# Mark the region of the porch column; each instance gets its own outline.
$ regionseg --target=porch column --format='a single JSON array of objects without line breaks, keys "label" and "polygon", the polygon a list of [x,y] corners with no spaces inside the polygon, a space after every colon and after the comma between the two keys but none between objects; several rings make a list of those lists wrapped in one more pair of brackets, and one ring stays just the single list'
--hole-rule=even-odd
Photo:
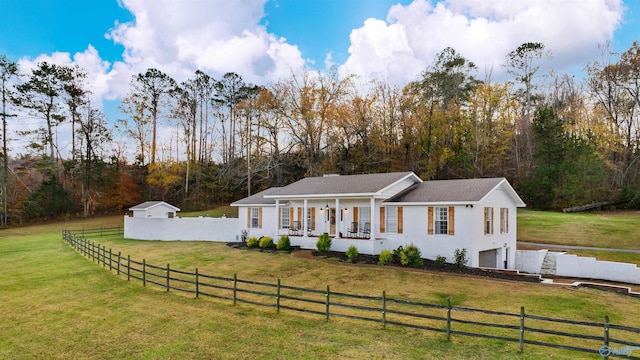
[{"label": "porch column", "polygon": [[279,234],[279,229],[280,223],[279,225],[280,213],[279,201],[277,198],[275,201],[275,210],[276,214],[275,219],[275,229],[274,238],[278,239],[277,238]]},{"label": "porch column", "polygon": [[338,239],[340,238],[340,234],[342,227],[341,225],[342,223],[340,216],[341,216],[340,203],[339,199],[337,198],[335,199],[335,203],[336,215],[335,213],[336,219],[336,229],[335,238]]},{"label": "porch column", "polygon": [[307,217],[308,209],[308,200],[306,199],[304,199],[303,208],[303,215],[302,213],[303,219],[302,221],[303,225],[303,236],[306,237],[308,233],[308,225],[309,227],[308,220],[308,215]]},{"label": "porch column", "polygon": [[375,211],[375,199],[372,197],[370,201],[370,230],[370,240],[374,240],[375,238],[375,233],[379,227],[376,225],[376,221],[377,217]]}]

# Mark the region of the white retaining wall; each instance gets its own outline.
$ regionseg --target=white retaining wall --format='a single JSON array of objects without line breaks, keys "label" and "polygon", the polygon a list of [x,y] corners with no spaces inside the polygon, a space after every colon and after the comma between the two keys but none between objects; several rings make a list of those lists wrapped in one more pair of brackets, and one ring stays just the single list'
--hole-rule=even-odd
[{"label": "white retaining wall", "polygon": [[575,277],[598,279],[624,282],[627,283],[640,284],[640,270],[635,264],[604,261],[600,261],[590,257],[580,257],[575,255],[563,254],[556,256],[556,275],[560,276]]},{"label": "white retaining wall", "polygon": [[237,218],[212,218],[208,217],[188,218],[137,218],[126,216],[124,218],[124,237],[132,239],[174,241],[178,240],[187,241],[209,241],[230,242],[239,241],[239,227]]},{"label": "white retaining wall", "polygon": [[534,251],[530,250],[518,250],[516,253],[516,269],[525,272],[539,274],[544,260],[545,256],[554,256],[556,260],[556,269],[553,275],[566,277],[570,277],[616,281],[636,284],[640,284],[640,268],[635,264],[604,261],[600,261],[590,257],[580,257],[576,255],[561,253],[553,254],[543,250]]},{"label": "white retaining wall", "polygon": [[546,255],[549,250],[517,250],[515,258],[515,268],[521,271],[534,274],[539,274],[541,270],[542,264]]}]

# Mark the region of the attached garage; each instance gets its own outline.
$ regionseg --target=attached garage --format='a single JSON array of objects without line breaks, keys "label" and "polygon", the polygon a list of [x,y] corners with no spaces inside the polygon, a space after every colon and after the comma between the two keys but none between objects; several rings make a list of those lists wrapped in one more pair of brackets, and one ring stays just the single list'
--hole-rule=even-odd
[{"label": "attached garage", "polygon": [[497,268],[497,259],[498,249],[494,249],[490,250],[484,251],[479,252],[479,267],[496,268]]}]

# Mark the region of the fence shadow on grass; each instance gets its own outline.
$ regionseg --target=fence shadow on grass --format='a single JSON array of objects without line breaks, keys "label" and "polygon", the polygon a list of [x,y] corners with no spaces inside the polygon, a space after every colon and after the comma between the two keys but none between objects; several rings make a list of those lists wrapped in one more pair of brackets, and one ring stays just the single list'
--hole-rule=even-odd
[{"label": "fence shadow on grass", "polygon": [[[165,267],[131,259],[130,255],[124,256],[87,239],[87,236],[122,234],[120,227],[73,231],[63,230],[63,240],[80,253],[120,276],[141,281],[143,286],[150,284],[164,289],[193,294],[197,298],[203,296],[231,302],[235,305],[241,303],[274,308],[276,312],[287,310],[323,316],[326,320],[337,317],[382,324],[382,328],[391,325],[444,333],[448,341],[455,334],[518,343],[520,353],[527,344],[605,356],[621,356],[632,359],[640,359],[633,356],[634,351],[640,352],[640,343],[625,340],[640,332],[640,328],[611,324],[607,315],[602,322],[580,321],[539,316],[526,313],[522,306],[519,314],[455,306],[449,300],[447,305],[432,304],[388,297],[384,291],[378,296],[366,296],[331,291],[329,286],[322,290],[284,285],[279,278],[276,283],[269,283],[239,279],[235,275],[231,278],[199,273],[197,268],[192,272],[171,269],[170,264]],[[557,323],[572,330],[557,331]]]}]

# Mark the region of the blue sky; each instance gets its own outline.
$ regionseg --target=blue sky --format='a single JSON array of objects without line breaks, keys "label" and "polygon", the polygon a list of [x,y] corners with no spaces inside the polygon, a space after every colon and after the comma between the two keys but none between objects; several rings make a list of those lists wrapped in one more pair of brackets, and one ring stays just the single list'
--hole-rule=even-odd
[{"label": "blue sky", "polygon": [[110,119],[115,121],[117,104],[128,91],[131,76],[154,66],[180,81],[187,80],[198,68],[217,78],[230,71],[240,74],[248,83],[265,84],[277,81],[305,68],[322,70],[334,65],[340,75],[355,74],[365,78],[379,78],[398,86],[413,80],[428,66],[432,64],[437,53],[450,46],[479,66],[478,77],[482,79],[489,73],[496,80],[504,79],[505,73],[501,66],[506,54],[524,42],[542,42],[554,57],[545,65],[559,73],[584,74],[584,65],[599,59],[598,46],[610,41],[616,51],[626,51],[635,40],[640,40],[640,0],[299,0],[0,0],[0,53],[18,62],[24,74],[39,61],[82,66],[88,73],[94,104],[102,106]]},{"label": "blue sky", "polygon": [[134,20],[133,15],[127,10],[119,6],[117,1],[47,0],[0,0],[0,52],[16,60],[24,56],[36,57],[41,54],[49,54],[57,51],[61,51],[74,53],[84,51],[88,44],[93,44],[105,58],[116,60],[122,53],[125,48],[105,38],[105,34],[113,27],[115,21],[125,22]]},{"label": "blue sky", "polygon": [[[89,44],[95,48],[101,59],[112,63],[123,60],[124,45],[115,41],[107,35],[116,25],[135,22],[137,14],[128,8],[128,1],[106,0],[89,1],[83,0],[0,0],[0,53],[14,60],[25,58],[34,59],[43,54],[49,55],[55,52],[65,52],[71,55],[85,51]],[[323,68],[326,56],[330,52],[332,61],[337,65],[344,64],[349,57],[350,35],[354,29],[362,28],[365,20],[371,18],[386,20],[390,7],[396,4],[408,5],[412,2],[408,0],[324,0],[316,1],[294,0],[249,0],[241,3],[257,3],[256,7],[261,7],[263,12],[258,24],[265,26],[267,32],[297,47],[308,67]],[[625,9],[611,39],[615,48],[620,51],[628,49],[632,42],[640,37],[640,1],[627,0],[622,2]],[[577,8],[588,2],[582,0],[562,0],[566,3],[574,3]],[[448,1],[450,9],[457,2],[465,1]],[[195,0],[194,6],[199,6],[205,1]],[[571,38],[574,34],[566,33],[566,37]],[[431,5],[437,5],[437,1],[431,1]],[[478,3],[486,1],[472,0]]]},{"label": "blue sky", "polygon": [[344,62],[348,58],[349,36],[352,30],[361,26],[367,18],[385,19],[390,7],[398,3],[407,4],[411,1],[387,0],[325,0],[315,1],[293,0],[273,0],[267,2],[265,8],[265,16],[262,23],[266,25],[269,32],[285,37],[290,43],[297,44],[305,58],[311,59],[317,64],[322,64],[327,53],[331,52],[334,60],[338,63]]},{"label": "blue sky", "polygon": [[[110,61],[121,60],[124,47],[105,36],[116,22],[123,23],[135,21],[134,15],[115,0],[0,0],[0,53],[16,60],[25,56],[34,58],[42,54],[48,54],[58,51],[74,53],[84,51],[89,44],[93,45],[103,58]],[[326,0],[316,1],[294,0],[268,0],[264,7],[264,16],[260,22],[272,33],[285,38],[290,42],[298,45],[304,57],[321,64],[327,52],[332,52],[336,61],[346,60],[349,43],[349,35],[352,29],[362,26],[364,19],[371,17],[384,19],[390,7],[398,3],[410,3],[405,0]]]}]

